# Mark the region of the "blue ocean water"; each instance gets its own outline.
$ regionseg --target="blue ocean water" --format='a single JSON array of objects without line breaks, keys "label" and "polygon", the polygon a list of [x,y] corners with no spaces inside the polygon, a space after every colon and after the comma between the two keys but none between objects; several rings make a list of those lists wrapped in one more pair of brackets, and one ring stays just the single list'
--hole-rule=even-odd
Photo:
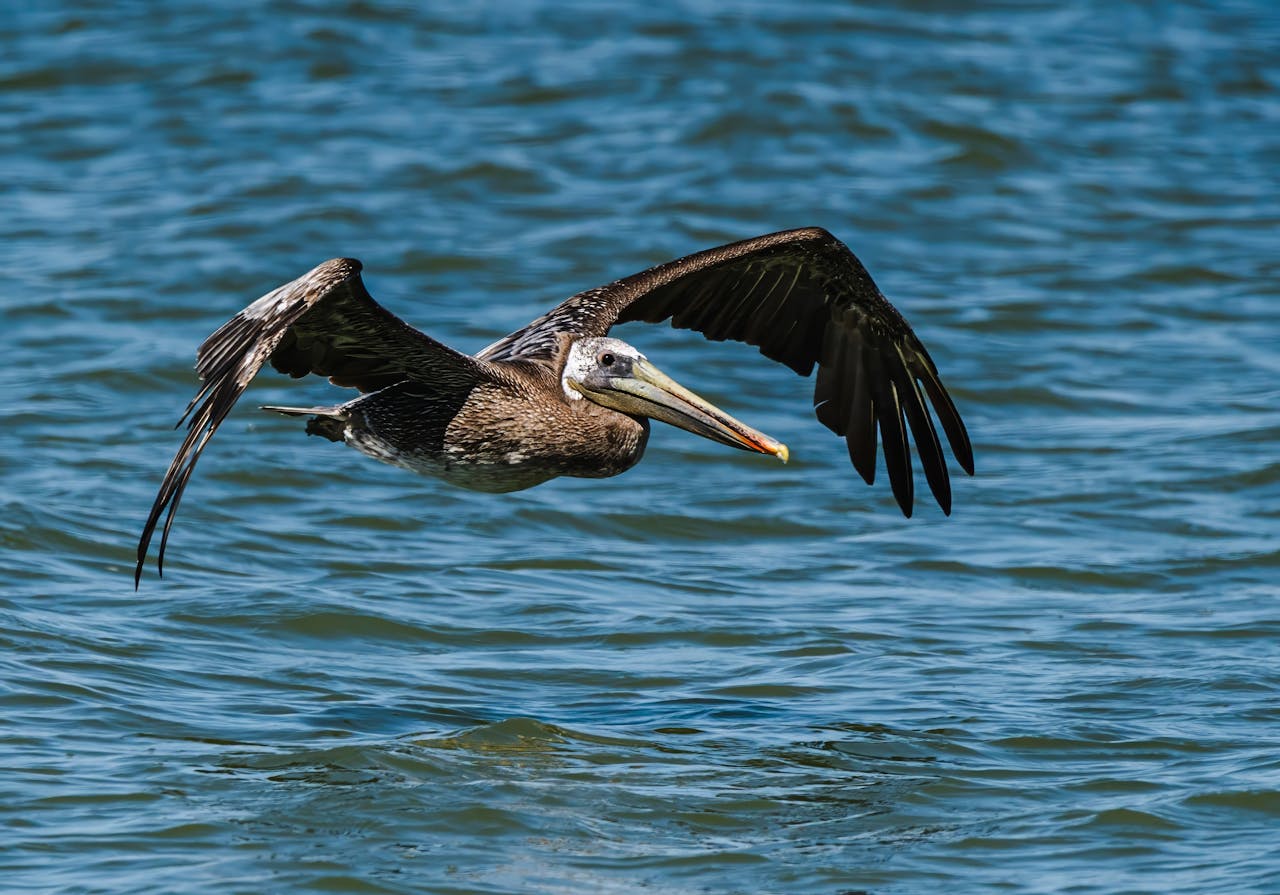
[{"label": "blue ocean water", "polygon": [[[0,387],[0,879],[11,892],[819,892],[1280,892],[1280,287],[1280,14],[1267,2],[1114,5],[1101,3],[483,4],[461,7],[361,2],[12,4],[0,13],[0,253],[5,270]],[[822,225],[848,242],[927,344],[971,429],[979,475],[954,475],[955,511],[899,515],[884,479],[867,489],[811,410],[812,383],[742,347],[650,325],[620,330],[668,373],[793,449],[787,467],[656,425],[645,461],[616,480],[561,480],[515,495],[474,494],[373,463],[253,406],[330,400],[332,388],[265,373],[210,446],[177,519],[164,578],[132,583],[133,546],[178,437],[171,427],[194,389],[194,347],[249,300],[334,255],[359,257],[375,298],[434,337],[473,352],[574,292],[698,249],[784,227]]]}]

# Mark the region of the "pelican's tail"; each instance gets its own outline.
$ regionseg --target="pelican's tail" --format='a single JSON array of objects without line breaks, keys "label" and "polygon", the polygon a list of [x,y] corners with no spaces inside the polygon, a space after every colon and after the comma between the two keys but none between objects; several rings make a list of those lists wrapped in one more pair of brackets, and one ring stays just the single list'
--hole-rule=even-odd
[{"label": "pelican's tail", "polygon": [[261,406],[260,409],[291,416],[310,416],[306,426],[307,435],[318,435],[335,442],[343,442],[345,431],[349,416],[345,405],[323,407],[310,407],[306,408],[278,406]]}]

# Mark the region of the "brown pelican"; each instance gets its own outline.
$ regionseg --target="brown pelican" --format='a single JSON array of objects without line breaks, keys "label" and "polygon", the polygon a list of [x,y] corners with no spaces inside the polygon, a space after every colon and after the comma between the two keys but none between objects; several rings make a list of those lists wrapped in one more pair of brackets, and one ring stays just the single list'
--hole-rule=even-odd
[{"label": "brown pelican", "polygon": [[306,432],[347,444],[373,458],[480,491],[503,492],[525,489],[558,476],[609,477],[629,469],[641,458],[654,418],[733,447],[788,458],[787,446],[731,417],[667,377],[631,345],[606,335],[613,325],[630,321],[661,322],[700,332],[710,340],[741,340],[805,376],[818,369],[814,402],[818,419],[846,441],[853,465],[868,484],[874,483],[878,426],[891,488],[904,514],[911,516],[914,495],[907,426],[931,491],[945,514],[950,512],[951,492],[944,454],[925,402],[927,396],[962,469],[973,474],[972,451],[965,427],[925,348],[850,250],[823,228],[806,228],[773,233],[688,255],[572,297],[526,326],[469,357],[416,330],[374,302],[362,283],[358,260],[333,259],[256,300],[215,332],[198,348],[196,369],[204,384],[186,408],[187,434],[163,479],[137,546],[136,586],[160,515],[168,508],[157,562],[160,573],[174,513],[204,447],[265,361],[296,379],[313,372],[363,394],[347,402],[327,407],[264,407],[282,414],[309,417]]}]

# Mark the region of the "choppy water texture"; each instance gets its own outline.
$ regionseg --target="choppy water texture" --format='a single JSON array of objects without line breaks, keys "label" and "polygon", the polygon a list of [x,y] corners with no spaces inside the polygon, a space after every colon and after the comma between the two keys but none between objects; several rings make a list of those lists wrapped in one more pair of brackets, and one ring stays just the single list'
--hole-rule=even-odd
[{"label": "choppy water texture", "polygon": [[[0,888],[16,892],[884,893],[963,892],[1280,892],[1280,327],[1279,323],[1280,15],[1272,3],[750,4],[477,4],[444,12],[369,0],[349,3],[8,3],[0,17],[0,152],[2,584],[0,591]],[[660,427],[641,466],[612,481],[562,480],[512,497],[471,494],[376,464],[252,406],[323,399],[329,388],[266,375],[216,438],[178,517],[167,576],[132,590],[131,550],[177,436],[170,427],[192,391],[194,346],[248,300],[335,254],[362,258],[375,296],[436,336],[473,351],[570,293],[695,249],[770,230],[816,223],[848,240],[929,345],[973,432],[980,476],[957,481],[955,515],[899,516],[884,482],[868,490],[808,408],[812,385],[744,348],[652,326],[623,331],[670,373],[794,448],[789,467]]]}]

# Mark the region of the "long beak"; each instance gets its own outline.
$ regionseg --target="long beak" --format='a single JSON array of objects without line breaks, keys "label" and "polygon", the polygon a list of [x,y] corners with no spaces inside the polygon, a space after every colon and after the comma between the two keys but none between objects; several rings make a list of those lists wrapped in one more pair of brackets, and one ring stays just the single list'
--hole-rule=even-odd
[{"label": "long beak", "polygon": [[718,442],[740,449],[775,455],[785,463],[789,457],[789,450],[785,445],[737,420],[677,383],[646,360],[637,360],[632,363],[631,376],[612,379],[606,389],[588,393],[597,402],[629,414],[657,419]]}]

